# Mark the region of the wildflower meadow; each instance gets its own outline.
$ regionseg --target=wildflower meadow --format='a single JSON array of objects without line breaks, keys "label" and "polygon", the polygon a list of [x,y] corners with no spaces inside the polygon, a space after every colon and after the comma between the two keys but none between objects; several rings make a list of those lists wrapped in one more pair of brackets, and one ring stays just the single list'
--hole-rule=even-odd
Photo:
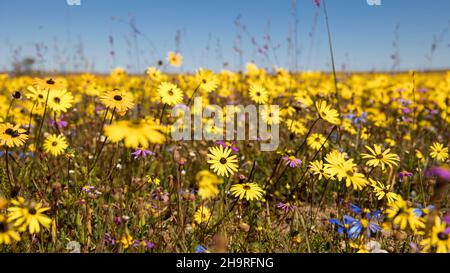
[{"label": "wildflower meadow", "polygon": [[[69,72],[44,70],[0,72],[0,252],[171,253],[439,253],[450,253],[450,222],[448,190],[450,179],[449,153],[450,95],[450,70],[343,71],[331,63],[328,71],[298,71],[274,64],[260,64],[250,58],[243,61],[242,71],[229,68],[213,69],[205,65],[182,70],[189,53],[174,49],[165,52],[139,73],[118,63],[104,73],[89,70]],[[324,34],[327,58],[332,62],[337,46],[329,29]],[[306,1],[324,20],[324,1]],[[325,10],[325,14],[333,17],[333,9]]]}]

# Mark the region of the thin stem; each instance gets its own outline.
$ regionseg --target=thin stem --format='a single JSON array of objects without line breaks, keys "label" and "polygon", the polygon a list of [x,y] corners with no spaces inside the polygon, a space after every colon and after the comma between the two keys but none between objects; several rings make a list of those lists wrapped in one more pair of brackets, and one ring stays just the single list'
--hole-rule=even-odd
[{"label": "thin stem", "polygon": [[10,109],[11,109],[13,104],[15,100],[15,98],[13,98],[10,103],[8,108],[7,111],[5,119],[5,121],[7,121],[9,116]]},{"label": "thin stem", "polygon": [[300,146],[296,149],[295,154],[296,156],[298,153],[303,147],[306,143],[307,139],[311,133],[313,128],[315,125],[321,118],[320,117],[316,119],[311,126],[308,131],[304,139],[304,140]]},{"label": "thin stem", "polygon": [[44,111],[40,124],[36,140],[36,144],[38,142],[40,138],[43,125],[47,111],[48,100],[49,98],[50,90],[51,89],[47,90],[47,94],[45,103],[44,107]]},{"label": "thin stem", "polygon": [[8,161],[9,156],[8,155],[9,151],[9,147],[7,145],[6,147],[5,156],[5,160],[6,166],[5,164],[7,177],[10,187],[11,185],[11,189],[13,186],[12,179],[10,174],[9,167],[9,159]]},{"label": "thin stem", "polygon": [[[95,166],[102,151],[104,147],[106,142],[107,142],[108,137],[105,137],[104,141],[103,141],[99,150],[96,154],[95,157],[93,164],[91,166],[88,171],[88,175],[90,174]],[[111,124],[113,120],[116,108],[114,108],[112,112],[111,118],[109,122],[109,124]],[[103,129],[103,126],[102,127]]]},{"label": "thin stem", "polygon": [[332,44],[331,31],[330,31],[328,15],[325,3],[325,0],[323,0],[323,4],[325,17],[327,30],[329,47],[330,51],[332,67],[333,74],[334,80],[335,91],[335,95],[337,102],[337,108],[338,112],[340,112],[340,108],[339,97],[337,82],[336,70],[335,65],[333,48]]},{"label": "thin stem", "polygon": [[195,89],[193,93],[189,99],[187,103],[187,106],[190,106],[192,100],[194,96],[198,90],[201,85],[200,83]]}]

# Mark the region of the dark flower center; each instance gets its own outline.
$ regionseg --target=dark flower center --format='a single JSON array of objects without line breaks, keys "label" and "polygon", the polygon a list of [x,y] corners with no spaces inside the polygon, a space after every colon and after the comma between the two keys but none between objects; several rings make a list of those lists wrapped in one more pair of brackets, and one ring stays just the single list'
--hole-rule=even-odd
[{"label": "dark flower center", "polygon": [[261,96],[261,94],[262,93],[258,92],[257,91],[256,96]]},{"label": "dark flower center", "polygon": [[115,95],[113,98],[115,99],[113,100],[120,101],[122,100],[122,96],[118,95]]},{"label": "dark flower center", "polygon": [[247,191],[251,189],[251,187],[247,185],[245,185],[244,187],[243,185],[243,189]]},{"label": "dark flower center", "polygon": [[41,93],[40,95],[39,93],[38,98],[43,99],[43,95]]},{"label": "dark flower center", "polygon": [[55,140],[53,143],[52,141],[52,146],[57,146],[58,144]]},{"label": "dark flower center", "polygon": [[220,160],[221,165],[222,164],[226,164],[227,163],[227,159],[222,157]]},{"label": "dark flower center", "polygon": [[169,90],[168,93],[170,96],[173,96],[174,94],[172,90]]},{"label": "dark flower center", "polygon": [[45,82],[50,85],[54,85],[55,83],[56,82],[52,79],[50,79]]},{"label": "dark flower center", "polygon": [[16,137],[20,136],[20,133],[16,130],[11,129],[13,128],[9,128],[7,129],[6,129],[4,133],[11,136],[12,137]]},{"label": "dark flower center", "polygon": [[204,79],[202,80],[203,84],[206,84],[208,82],[206,81],[208,80]]},{"label": "dark flower center", "polygon": [[7,224],[4,222],[0,222],[0,234],[3,233],[7,232],[8,230]]},{"label": "dark flower center", "polygon": [[19,99],[20,99],[21,95],[20,91],[15,91],[12,96],[14,97],[12,98]]},{"label": "dark flower center", "polygon": [[348,176],[353,177],[354,173],[352,170],[348,170],[346,173]]},{"label": "dark flower center", "polygon": [[32,208],[31,209],[30,208],[28,212],[30,213],[28,214],[34,215],[38,212],[33,208]]},{"label": "dark flower center", "polygon": [[444,241],[448,240],[449,235],[443,232],[439,232],[437,235],[437,236],[439,239],[440,240]]},{"label": "dark flower center", "polygon": [[382,159],[383,157],[383,155],[381,154],[377,154],[376,157],[376,159]]},{"label": "dark flower center", "polygon": [[61,101],[62,100],[58,97],[55,97],[54,100],[55,103],[59,104]]}]

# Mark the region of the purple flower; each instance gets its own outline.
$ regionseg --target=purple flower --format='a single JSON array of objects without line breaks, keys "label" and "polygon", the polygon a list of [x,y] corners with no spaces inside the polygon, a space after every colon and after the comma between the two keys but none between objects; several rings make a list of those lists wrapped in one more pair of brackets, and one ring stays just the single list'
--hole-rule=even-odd
[{"label": "purple flower", "polygon": [[114,222],[118,227],[122,222],[122,218],[120,217],[116,217],[114,218]]},{"label": "purple flower", "polygon": [[58,120],[59,121],[52,120],[50,121],[50,125],[51,127],[55,127],[56,124],[57,126],[57,127],[61,129],[62,128],[64,128],[68,126],[68,122],[64,121],[63,119],[64,115],[62,114],[61,114]]},{"label": "purple flower", "polygon": [[292,211],[298,207],[293,204],[288,202],[286,203],[279,203],[277,204],[277,208],[284,210],[286,212]]},{"label": "purple flower", "polygon": [[236,141],[234,141],[230,143],[230,142],[221,141],[217,141],[216,144],[220,145],[224,148],[229,148],[233,150],[234,152],[238,152],[239,150],[235,145]]},{"label": "purple flower", "polygon": [[141,148],[137,147],[139,148],[136,148],[135,152],[131,153],[132,157],[133,155],[135,160],[139,157],[145,158],[147,156],[152,156],[154,153],[152,151]]},{"label": "purple flower", "polygon": [[295,168],[299,166],[302,162],[302,161],[294,156],[285,156],[284,155],[283,160],[285,160],[285,165],[291,167],[291,168]]},{"label": "purple flower", "polygon": [[108,233],[106,233],[104,237],[105,238],[105,242],[108,244],[113,245],[115,245],[115,239]]},{"label": "purple flower", "polygon": [[407,177],[411,178],[413,175],[413,174],[407,171],[403,171],[398,174],[400,181],[401,183],[405,177]]},{"label": "purple flower", "polygon": [[448,224],[450,224],[450,214],[447,214],[447,215],[443,217],[443,221],[447,223]]},{"label": "purple flower", "polygon": [[96,187],[92,186],[87,185],[82,187],[82,191],[85,191],[83,192],[88,193]]},{"label": "purple flower", "polygon": [[425,172],[427,176],[436,176],[445,181],[449,182],[450,180],[450,169],[445,167],[433,167]]}]

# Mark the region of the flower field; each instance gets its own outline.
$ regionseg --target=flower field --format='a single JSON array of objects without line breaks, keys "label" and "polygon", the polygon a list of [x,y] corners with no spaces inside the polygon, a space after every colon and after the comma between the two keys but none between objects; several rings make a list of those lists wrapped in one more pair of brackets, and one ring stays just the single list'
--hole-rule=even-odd
[{"label": "flower field", "polygon": [[[162,67],[149,67],[145,74],[128,74],[125,69],[116,68],[108,75],[82,73],[27,76],[0,75],[0,252],[342,252],[450,252],[450,221],[448,193],[450,174],[448,150],[450,115],[450,72],[358,73],[330,73],[312,72],[292,73],[277,67],[266,71],[249,62],[242,73],[223,70],[218,72],[200,68],[194,73],[166,73]],[[202,98],[203,109],[216,104],[224,108],[228,105],[280,106],[276,114],[270,107],[261,112],[261,122],[268,126],[279,143],[273,151],[261,151],[262,139],[235,140],[222,138],[215,140],[173,140],[173,130],[185,126],[170,111],[179,104],[195,113],[194,100]],[[211,116],[200,120],[204,132],[221,132]],[[169,53],[168,64],[177,67],[183,60],[179,53]],[[246,126],[250,122],[238,110],[236,123]],[[216,116],[220,121],[229,117]]]}]

